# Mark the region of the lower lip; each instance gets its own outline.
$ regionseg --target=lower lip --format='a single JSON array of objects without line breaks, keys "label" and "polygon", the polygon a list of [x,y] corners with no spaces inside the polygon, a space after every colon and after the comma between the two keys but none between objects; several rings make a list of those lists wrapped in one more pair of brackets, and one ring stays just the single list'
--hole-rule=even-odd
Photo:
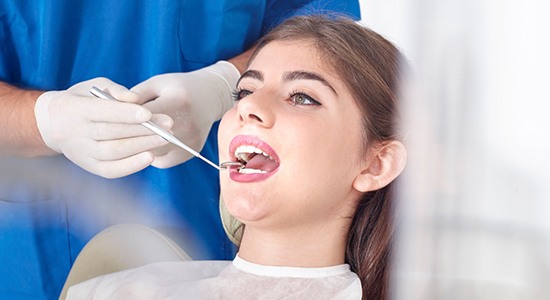
[{"label": "lower lip", "polygon": [[236,169],[231,169],[229,174],[231,179],[238,182],[256,182],[264,180],[271,176],[277,172],[278,168],[268,173],[263,173],[243,174],[239,173]]}]

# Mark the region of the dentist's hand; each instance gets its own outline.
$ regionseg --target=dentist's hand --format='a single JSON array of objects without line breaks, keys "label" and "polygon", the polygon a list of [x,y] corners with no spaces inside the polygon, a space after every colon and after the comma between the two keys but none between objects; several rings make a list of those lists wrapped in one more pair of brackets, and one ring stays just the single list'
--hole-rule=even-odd
[{"label": "dentist's hand", "polygon": [[[225,112],[233,106],[232,93],[240,76],[239,72],[234,65],[226,61],[220,61],[215,64],[192,72],[184,73],[169,73],[155,76],[133,87],[131,91],[138,93],[144,98],[153,100],[142,105],[154,113],[168,114],[175,121],[171,131],[184,143],[198,152],[202,150],[209,132],[213,123],[221,118]],[[173,145],[169,144],[153,151],[155,158],[152,165],[159,168],[168,168],[182,163],[193,156],[189,153]]]},{"label": "dentist's hand", "polygon": [[[150,150],[167,144],[167,142],[140,124],[141,123],[150,120],[169,130],[173,122],[167,115],[154,115],[147,109],[135,103],[140,103],[144,101],[139,95],[105,78],[97,78],[79,83],[64,91],[52,91],[42,94],[38,99],[35,106],[35,116],[40,133],[47,146],[53,150],[63,154],[73,162],[89,172],[108,178],[117,178],[136,172],[150,165],[153,161],[154,157]],[[120,101],[105,100],[93,97],[89,91],[93,85],[108,92]]]}]

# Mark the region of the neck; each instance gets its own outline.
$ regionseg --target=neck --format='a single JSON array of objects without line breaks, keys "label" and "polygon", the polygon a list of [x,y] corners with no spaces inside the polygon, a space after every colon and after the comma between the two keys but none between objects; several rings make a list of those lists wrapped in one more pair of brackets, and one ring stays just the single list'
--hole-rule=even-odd
[{"label": "neck", "polygon": [[298,227],[292,226],[282,229],[259,228],[252,225],[246,225],[239,250],[239,256],[244,259],[253,263],[272,266],[305,267],[325,267],[338,265],[345,263],[345,254],[347,235],[350,222],[345,219],[340,219],[332,222],[327,221],[317,226]]}]

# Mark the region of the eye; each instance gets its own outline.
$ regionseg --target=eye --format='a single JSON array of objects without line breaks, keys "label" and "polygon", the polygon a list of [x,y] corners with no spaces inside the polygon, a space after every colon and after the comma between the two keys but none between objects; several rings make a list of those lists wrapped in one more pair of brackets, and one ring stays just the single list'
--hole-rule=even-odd
[{"label": "eye", "polygon": [[309,105],[319,106],[322,104],[316,100],[312,97],[302,92],[292,92],[290,96],[290,101],[291,101],[293,105],[300,105],[311,106]]},{"label": "eye", "polygon": [[240,88],[238,88],[232,92],[234,101],[238,101],[247,96],[251,94],[252,94],[252,92],[248,90]]}]

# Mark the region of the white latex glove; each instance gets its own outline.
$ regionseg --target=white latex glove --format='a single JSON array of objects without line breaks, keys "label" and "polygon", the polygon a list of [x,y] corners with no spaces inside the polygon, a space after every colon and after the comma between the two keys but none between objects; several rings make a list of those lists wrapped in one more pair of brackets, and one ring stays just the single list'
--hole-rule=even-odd
[{"label": "white latex glove", "polygon": [[[108,178],[117,178],[136,172],[150,165],[153,161],[154,157],[150,150],[167,144],[167,142],[139,123],[151,120],[168,130],[172,126],[172,119],[165,115],[154,115],[147,109],[135,103],[143,102],[139,95],[105,78],[96,78],[75,85],[65,91],[52,91],[42,94],[38,99],[35,106],[35,115],[39,131],[45,143],[53,150],[63,154],[73,162],[89,172]],[[107,100],[96,98],[88,92],[93,85],[108,92],[120,101]]]},{"label": "white latex glove", "polygon": [[[184,73],[169,73],[155,76],[130,89],[146,98],[153,100],[143,105],[154,113],[168,114],[175,121],[171,131],[184,143],[196,151],[202,150],[213,123],[221,118],[225,112],[233,106],[232,93],[240,76],[239,72],[234,65],[226,61],[220,61],[215,64],[192,72]],[[155,158],[152,165],[159,168],[168,168],[184,162],[193,156],[189,152],[170,144],[169,144],[153,151]]]}]

